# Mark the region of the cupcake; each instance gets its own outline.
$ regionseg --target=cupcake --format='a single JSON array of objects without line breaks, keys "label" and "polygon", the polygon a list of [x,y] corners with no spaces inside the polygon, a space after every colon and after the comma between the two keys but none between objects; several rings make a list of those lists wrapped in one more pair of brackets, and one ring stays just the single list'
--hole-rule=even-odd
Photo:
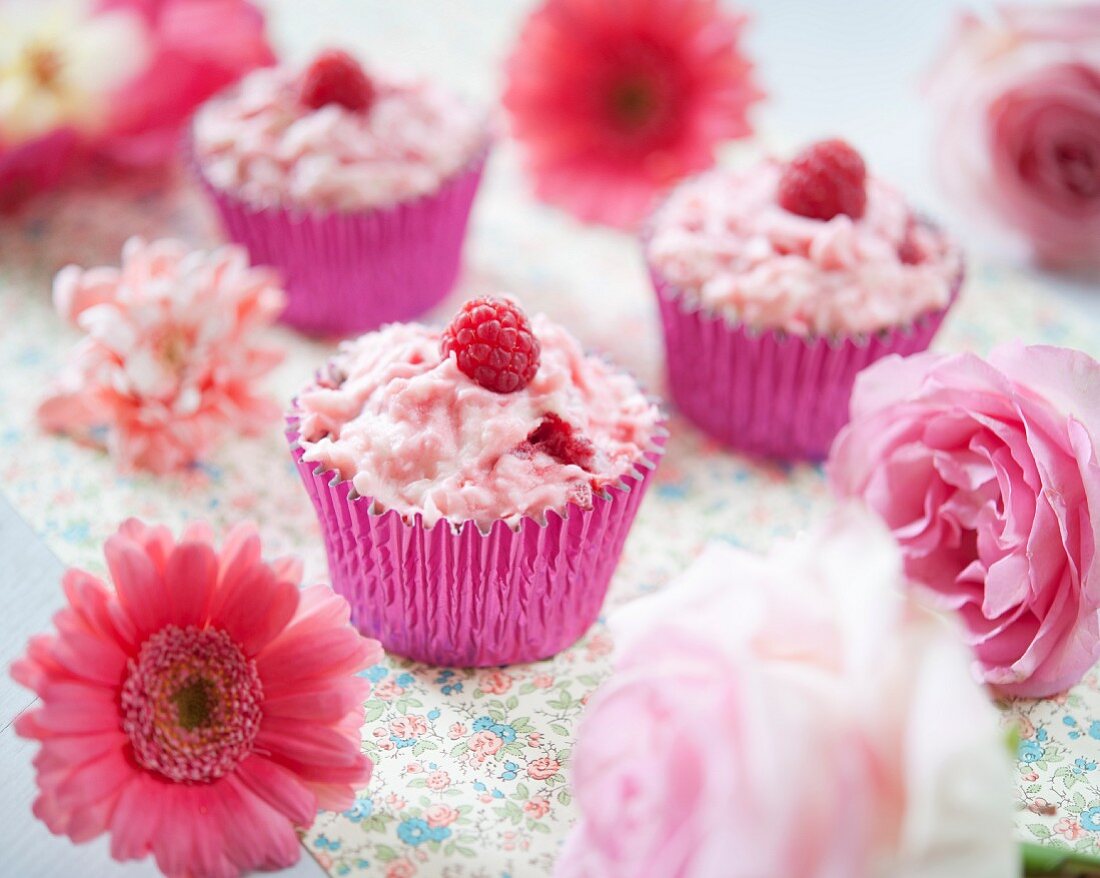
[{"label": "cupcake", "polygon": [[662,449],[665,435],[659,410],[629,375],[584,350],[569,333],[540,314],[529,321],[516,304],[506,299],[471,299],[444,331],[413,323],[393,324],[344,344],[292,404],[288,434],[299,472],[320,516],[333,587],[350,601],[355,625],[382,641],[388,651],[435,665],[485,666],[545,659],[575,642],[595,621],[630,526]]},{"label": "cupcake", "polygon": [[848,401],[857,372],[892,352],[904,355],[926,350],[958,292],[964,274],[961,252],[947,235],[911,210],[898,190],[868,174],[857,151],[837,140],[816,143],[787,163],[769,159],[743,171],[715,170],[680,185],[654,214],[643,237],[646,260],[657,295],[665,337],[669,393],[682,413],[710,435],[736,449],[777,458],[824,459],[835,435],[848,419]]},{"label": "cupcake", "polygon": [[196,174],[213,200],[229,236],[247,247],[254,263],[272,265],[282,270],[289,299],[283,321],[313,334],[346,334],[417,316],[447,295],[457,276],[466,224],[489,148],[487,114],[443,88],[427,82],[395,79],[373,70],[368,73],[347,53],[327,50],[302,71],[283,67],[259,69],[199,109],[193,125],[191,151]]}]

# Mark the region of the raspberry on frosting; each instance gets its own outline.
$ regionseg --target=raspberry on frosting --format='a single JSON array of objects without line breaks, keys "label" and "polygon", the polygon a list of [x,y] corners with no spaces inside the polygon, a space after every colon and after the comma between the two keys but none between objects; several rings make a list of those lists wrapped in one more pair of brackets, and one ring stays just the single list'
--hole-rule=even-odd
[{"label": "raspberry on frosting", "polygon": [[632,377],[585,350],[569,332],[540,314],[531,317],[530,327],[540,346],[540,365],[526,387],[501,394],[468,379],[453,356],[439,357],[442,331],[422,325],[395,323],[344,344],[331,363],[297,398],[298,427],[305,460],[337,473],[380,510],[394,509],[408,519],[419,514],[427,527],[445,518],[457,526],[472,519],[485,532],[499,519],[517,527],[522,517],[542,517],[549,509],[564,513],[569,504],[590,508],[595,494],[641,465],[659,428],[660,412]]},{"label": "raspberry on frosting", "polygon": [[328,50],[319,54],[303,73],[301,84],[301,100],[307,107],[318,109],[329,104],[338,104],[353,112],[367,112],[374,98],[374,88],[360,64],[349,53],[339,50]]},{"label": "raspberry on frosting", "polygon": [[779,183],[778,201],[783,208],[793,213],[813,219],[829,220],[841,213],[857,220],[863,216],[867,201],[865,164],[858,152],[843,140],[835,139],[814,143],[794,157],[785,167]]},{"label": "raspberry on frosting", "polygon": [[522,389],[528,385],[538,370],[540,354],[539,343],[523,310],[515,302],[489,297],[469,299],[443,332],[441,347],[444,358],[454,354],[460,371],[484,388],[499,393],[511,393]]}]

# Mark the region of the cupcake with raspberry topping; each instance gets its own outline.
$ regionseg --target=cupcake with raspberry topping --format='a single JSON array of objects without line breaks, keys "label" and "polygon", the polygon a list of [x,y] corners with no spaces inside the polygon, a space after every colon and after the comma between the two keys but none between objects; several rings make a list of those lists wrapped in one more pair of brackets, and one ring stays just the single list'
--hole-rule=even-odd
[{"label": "cupcake with raspberry topping", "polygon": [[680,185],[651,218],[644,240],[646,260],[658,297],[665,337],[670,393],[678,408],[706,432],[738,450],[780,458],[822,459],[848,416],[848,401],[857,372],[888,353],[911,354],[927,348],[959,290],[963,275],[962,253],[947,235],[912,211],[898,190],[868,174],[861,156],[848,144],[833,139],[812,145],[788,162],[768,159],[744,171],[715,170]]},{"label": "cupcake with raspberry topping", "polygon": [[325,50],[303,69],[280,67],[256,70],[229,91],[214,98],[198,111],[192,129],[192,158],[199,180],[212,198],[230,238],[247,246],[254,263],[273,265],[283,272],[289,302],[283,320],[312,334],[350,334],[421,314],[448,294],[456,278],[469,214],[488,152],[490,138],[487,113],[432,82],[401,80],[363,67],[347,52]]},{"label": "cupcake with raspberry topping", "polygon": [[437,665],[482,666],[545,659],[576,641],[595,620],[628,531],[662,449],[665,434],[659,409],[630,376],[584,350],[566,330],[539,314],[530,320],[510,299],[471,299],[443,331],[418,324],[393,324],[344,344],[293,403],[288,434],[297,466],[322,522],[333,586],[350,601],[357,626],[381,640],[389,651]]}]

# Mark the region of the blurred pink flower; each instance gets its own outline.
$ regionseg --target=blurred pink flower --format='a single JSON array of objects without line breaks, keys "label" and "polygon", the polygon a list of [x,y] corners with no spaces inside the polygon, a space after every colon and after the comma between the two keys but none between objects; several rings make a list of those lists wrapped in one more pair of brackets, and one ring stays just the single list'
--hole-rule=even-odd
[{"label": "blurred pink flower", "polygon": [[433,791],[441,791],[450,786],[451,782],[449,775],[446,771],[440,770],[435,770],[426,778],[426,786]]},{"label": "blurred pink flower", "polygon": [[[949,624],[913,604],[900,588],[903,580],[897,547],[875,518],[852,508],[803,541],[779,544],[764,558],[717,543],[665,590],[633,602],[611,618],[618,651],[613,675],[598,689],[579,726],[570,780],[581,815],[556,866],[556,878],[754,878],[758,876],[936,878],[989,878],[1017,874],[1009,764],[993,707],[967,671],[967,657]],[[952,734],[943,734],[944,717],[951,717]]]},{"label": "blurred pink flower", "polygon": [[426,808],[424,812],[424,818],[430,827],[437,828],[448,826],[456,820],[459,816],[458,810],[445,804],[433,804]]},{"label": "blurred pink flower", "polygon": [[359,751],[366,683],[356,673],[381,659],[381,647],[350,627],[348,604],[324,585],[298,591],[302,564],[295,558],[262,561],[259,534],[248,524],[232,529],[219,552],[207,525],[191,525],[177,544],[168,530],[130,519],[106,542],[105,553],[115,588],[80,570],[70,569],[62,580],[68,603],[54,618],[58,634],[32,637],[25,657],[12,665],[12,676],[42,700],[15,721],[18,734],[42,743],[35,762],[39,792],[33,811],[53,831],[80,843],[109,832],[112,856],[119,860],[140,859],[152,853],[165,874],[234,876],[253,869],[287,867],[299,858],[296,828],[312,825],[318,808],[340,810],[352,806],[355,789],[369,782],[372,762]]},{"label": "blurred pink flower", "polygon": [[198,105],[255,68],[271,64],[276,60],[266,37],[262,12],[245,0],[99,0],[100,10],[137,12],[144,23],[150,58],[142,71],[113,96],[106,134],[95,143],[100,153],[115,161],[126,164],[148,164],[161,162],[172,156],[180,144],[182,129]]},{"label": "blurred pink flower", "polygon": [[946,189],[980,219],[990,219],[1027,240],[1037,260],[1055,266],[1085,264],[1100,265],[1100,85],[1100,2],[1001,7],[988,20],[969,13],[958,18],[951,40],[928,80],[928,93],[937,117],[937,165]]},{"label": "blurred pink flower", "polygon": [[906,573],[937,604],[959,612],[967,628],[979,677],[1009,695],[1047,697],[1076,684],[1100,656],[1100,364],[1081,352],[1056,347],[1010,345],[995,350],[986,361],[973,354],[924,353],[906,358],[887,357],[859,375],[851,401],[851,422],[835,440],[828,464],[829,481],[838,496],[861,498],[887,523],[902,546]]},{"label": "blurred pink flower", "polygon": [[506,693],[511,687],[514,679],[509,675],[499,670],[494,670],[484,674],[481,678],[478,685],[481,690],[488,694],[494,694],[498,695]]},{"label": "blurred pink flower", "polygon": [[534,819],[540,819],[549,813],[550,807],[549,801],[544,796],[534,796],[523,805],[523,809],[526,814]]},{"label": "blurred pink flower", "polygon": [[255,391],[254,384],[282,359],[282,351],[256,343],[255,332],[273,321],[283,306],[284,296],[270,270],[250,268],[244,250],[226,246],[210,253],[190,251],[182,242],[165,240],[149,244],[133,238],[124,246],[121,269],[104,267],[84,270],[71,265],[58,273],[54,287],[55,306],[60,315],[86,333],[37,415],[44,429],[68,434],[79,441],[105,447],[124,470],[140,468],[162,473],[183,467],[203,457],[227,432],[256,433],[278,415],[278,405]]},{"label": "blurred pink flower", "polygon": [[386,869],[386,878],[413,878],[417,873],[417,867],[411,861],[406,858],[401,858],[390,862]]},{"label": "blurred pink flower", "polygon": [[520,142],[539,197],[569,210],[581,219],[627,228],[635,226],[648,213],[657,195],[677,179],[713,165],[715,147],[724,140],[747,136],[751,130],[747,117],[748,107],[762,96],[738,43],[746,17],[711,0],[623,0],[614,4],[584,0],[546,0],[528,18],[506,66],[507,81],[503,101],[511,116],[513,133]]}]

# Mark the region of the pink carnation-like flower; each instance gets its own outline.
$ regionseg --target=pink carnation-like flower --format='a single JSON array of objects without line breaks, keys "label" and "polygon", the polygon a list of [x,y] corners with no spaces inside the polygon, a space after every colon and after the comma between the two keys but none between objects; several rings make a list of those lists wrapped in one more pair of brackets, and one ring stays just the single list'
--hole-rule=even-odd
[{"label": "pink carnation-like flower", "polygon": [[247,0],[100,0],[100,9],[136,13],[144,22],[150,58],[144,69],[113,96],[106,134],[95,143],[100,153],[117,162],[141,165],[161,162],[171,157],[179,147],[182,129],[197,106],[217,92],[233,84],[251,70],[274,63],[275,57],[265,35],[263,14]]},{"label": "pink carnation-like flower", "polygon": [[889,356],[859,375],[851,401],[852,420],[833,445],[828,466],[830,482],[836,494],[861,498],[887,523],[902,546],[906,573],[940,605],[958,610],[967,627],[979,676],[1007,694],[1042,698],[1074,685],[1100,656],[1100,363],[1067,348],[1012,346],[999,348],[985,361],[973,354],[926,353],[904,359]]},{"label": "pink carnation-like flower", "polygon": [[713,165],[716,144],[751,133],[746,110],[762,96],[751,75],[751,66],[738,47],[745,16],[723,8],[716,0],[624,0],[612,4],[585,0],[546,0],[528,19],[507,65],[503,102],[511,116],[514,135],[523,145],[538,197],[566,208],[583,220],[631,228],[651,209],[655,197],[675,180]]},{"label": "pink carnation-like flower", "polygon": [[36,693],[42,702],[16,719],[18,734],[42,742],[35,763],[40,794],[33,811],[53,832],[83,843],[107,831],[116,860],[140,859],[152,852],[160,869],[170,876],[235,876],[250,869],[287,867],[300,856],[295,828],[312,824],[317,808],[340,810],[352,806],[355,788],[368,783],[372,764],[359,750],[367,681],[353,675],[381,659],[381,645],[358,635],[350,625],[347,602],[322,585],[299,591],[301,563],[293,557],[264,562],[256,528],[242,524],[229,532],[219,553],[207,525],[190,525],[177,544],[165,527],[149,527],[131,518],[107,542],[104,550],[115,590],[85,571],[70,569],[62,581],[69,605],[54,617],[57,634],[33,637],[25,657],[13,664],[12,677]]},{"label": "pink carnation-like flower", "polygon": [[951,40],[928,81],[928,94],[938,118],[937,163],[945,188],[982,220],[991,219],[1026,239],[1039,260],[1052,265],[1100,264],[1100,82],[1100,3],[1092,2],[1001,6],[988,20],[969,13],[959,17]]},{"label": "pink carnation-like flower", "polygon": [[[758,878],[764,876],[811,878],[997,878],[1018,874],[1011,800],[1011,768],[1001,740],[996,712],[967,672],[967,655],[949,625],[905,597],[898,548],[875,518],[851,509],[806,540],[779,545],[765,558],[716,543],[674,583],[626,607],[612,619],[618,653],[613,675],[595,694],[578,730],[571,781],[581,815],[557,865],[556,878]],[[951,734],[943,734],[944,717],[951,717]]]},{"label": "pink carnation-like flower", "polygon": [[37,412],[42,427],[107,449],[123,469],[143,468],[163,474],[203,458],[227,432],[256,433],[279,415],[279,407],[253,386],[282,359],[282,352],[256,342],[256,330],[269,325],[283,308],[284,296],[270,270],[250,268],[245,250],[230,245],[211,252],[191,252],[179,241],[163,240],[149,244],[133,238],[123,248],[121,269],[105,267],[83,270],[71,265],[58,274],[53,288],[57,313],[87,333]]}]

